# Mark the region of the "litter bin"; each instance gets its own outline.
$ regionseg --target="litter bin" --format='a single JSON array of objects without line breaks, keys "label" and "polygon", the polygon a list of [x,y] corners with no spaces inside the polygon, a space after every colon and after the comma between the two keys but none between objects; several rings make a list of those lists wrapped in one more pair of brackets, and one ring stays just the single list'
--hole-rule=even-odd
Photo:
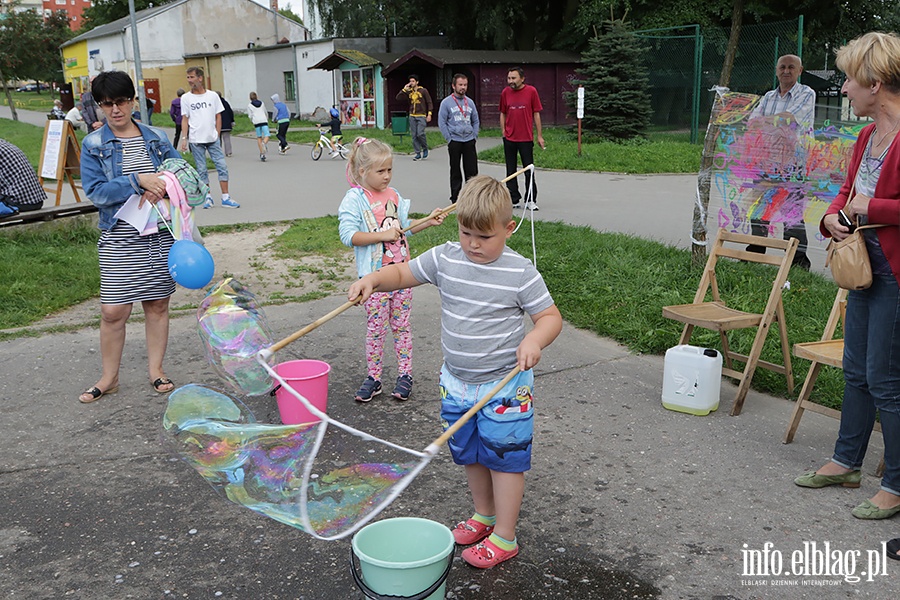
[{"label": "litter bin", "polygon": [[402,143],[402,135],[409,135],[409,118],[407,112],[391,112],[391,123],[392,133],[400,137]]}]

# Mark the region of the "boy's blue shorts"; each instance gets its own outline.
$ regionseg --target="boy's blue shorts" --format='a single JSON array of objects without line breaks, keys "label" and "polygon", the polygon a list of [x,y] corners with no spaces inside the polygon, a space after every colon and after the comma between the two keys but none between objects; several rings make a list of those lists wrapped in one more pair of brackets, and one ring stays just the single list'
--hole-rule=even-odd
[{"label": "boy's blue shorts", "polygon": [[255,127],[256,136],[259,138],[270,137],[270,132],[269,128],[267,124],[257,125]]},{"label": "boy's blue shorts", "polygon": [[[518,374],[475,415],[455,433],[448,443],[454,463],[461,465],[479,464],[498,472],[518,473],[529,470],[531,465],[531,448],[533,436],[533,371],[529,370]],[[467,384],[456,378],[443,365],[440,376],[441,416],[444,431],[500,382],[498,380],[481,384]]]}]

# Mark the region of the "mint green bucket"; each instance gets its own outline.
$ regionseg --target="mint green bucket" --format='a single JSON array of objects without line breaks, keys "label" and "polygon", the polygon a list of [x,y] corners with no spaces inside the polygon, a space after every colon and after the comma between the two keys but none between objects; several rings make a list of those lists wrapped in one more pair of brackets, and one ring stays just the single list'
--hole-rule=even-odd
[{"label": "mint green bucket", "polygon": [[[374,600],[396,599],[437,600],[445,598],[446,579],[452,565],[455,541],[449,528],[439,523],[422,518],[403,517],[384,520],[367,525],[352,538],[351,569],[355,581],[367,598]],[[361,576],[357,571],[353,558],[354,554],[359,561]]]}]

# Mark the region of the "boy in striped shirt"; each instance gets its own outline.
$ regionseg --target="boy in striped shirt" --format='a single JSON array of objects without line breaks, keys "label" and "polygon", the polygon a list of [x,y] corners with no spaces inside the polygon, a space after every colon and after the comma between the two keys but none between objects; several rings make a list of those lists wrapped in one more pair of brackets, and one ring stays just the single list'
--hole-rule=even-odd
[{"label": "boy in striped shirt", "polygon": [[[524,472],[530,469],[533,422],[533,371],[543,351],[561,332],[562,318],[539,272],[528,260],[505,246],[515,229],[510,195],[504,184],[484,175],[467,181],[459,197],[457,213],[460,240],[436,247],[407,263],[390,265],[360,279],[349,288],[348,298],[367,297],[374,291],[388,291],[432,283],[440,289],[442,309],[442,347],[444,358],[440,379],[442,427],[446,430],[517,365],[521,370],[479,413],[455,433],[448,444],[455,463],[464,465],[475,506],[474,516],[454,526],[453,535],[459,545],[477,544],[463,551],[462,558],[477,568],[489,568],[518,554],[515,531],[524,490]],[[524,314],[529,314],[535,326],[526,334]]]}]

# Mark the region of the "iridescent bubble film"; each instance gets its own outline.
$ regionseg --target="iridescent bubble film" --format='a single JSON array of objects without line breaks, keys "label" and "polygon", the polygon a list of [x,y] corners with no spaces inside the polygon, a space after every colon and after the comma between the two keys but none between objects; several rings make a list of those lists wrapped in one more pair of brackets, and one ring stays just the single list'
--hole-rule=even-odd
[{"label": "iridescent bubble film", "polygon": [[[265,315],[251,291],[230,277],[216,285],[201,302],[197,313],[199,334],[204,346],[207,358],[218,374],[238,393],[253,396],[267,394],[274,386],[271,377],[256,360],[257,351],[273,345],[272,335]],[[274,364],[271,357],[269,364]]]},{"label": "iridescent bubble film", "polygon": [[[313,450],[318,428],[327,424],[277,425],[258,423],[246,406],[224,394],[192,383],[171,393],[162,422],[166,437],[177,453],[216,489],[230,500],[285,524],[304,530],[301,517],[301,491],[304,466]],[[415,462],[399,463],[349,462],[346,457],[329,455],[315,464],[308,487],[307,510],[312,530],[324,537],[335,535],[349,528],[372,512],[390,494],[392,486],[413,469]],[[358,445],[363,442],[353,438],[347,445]]]}]

